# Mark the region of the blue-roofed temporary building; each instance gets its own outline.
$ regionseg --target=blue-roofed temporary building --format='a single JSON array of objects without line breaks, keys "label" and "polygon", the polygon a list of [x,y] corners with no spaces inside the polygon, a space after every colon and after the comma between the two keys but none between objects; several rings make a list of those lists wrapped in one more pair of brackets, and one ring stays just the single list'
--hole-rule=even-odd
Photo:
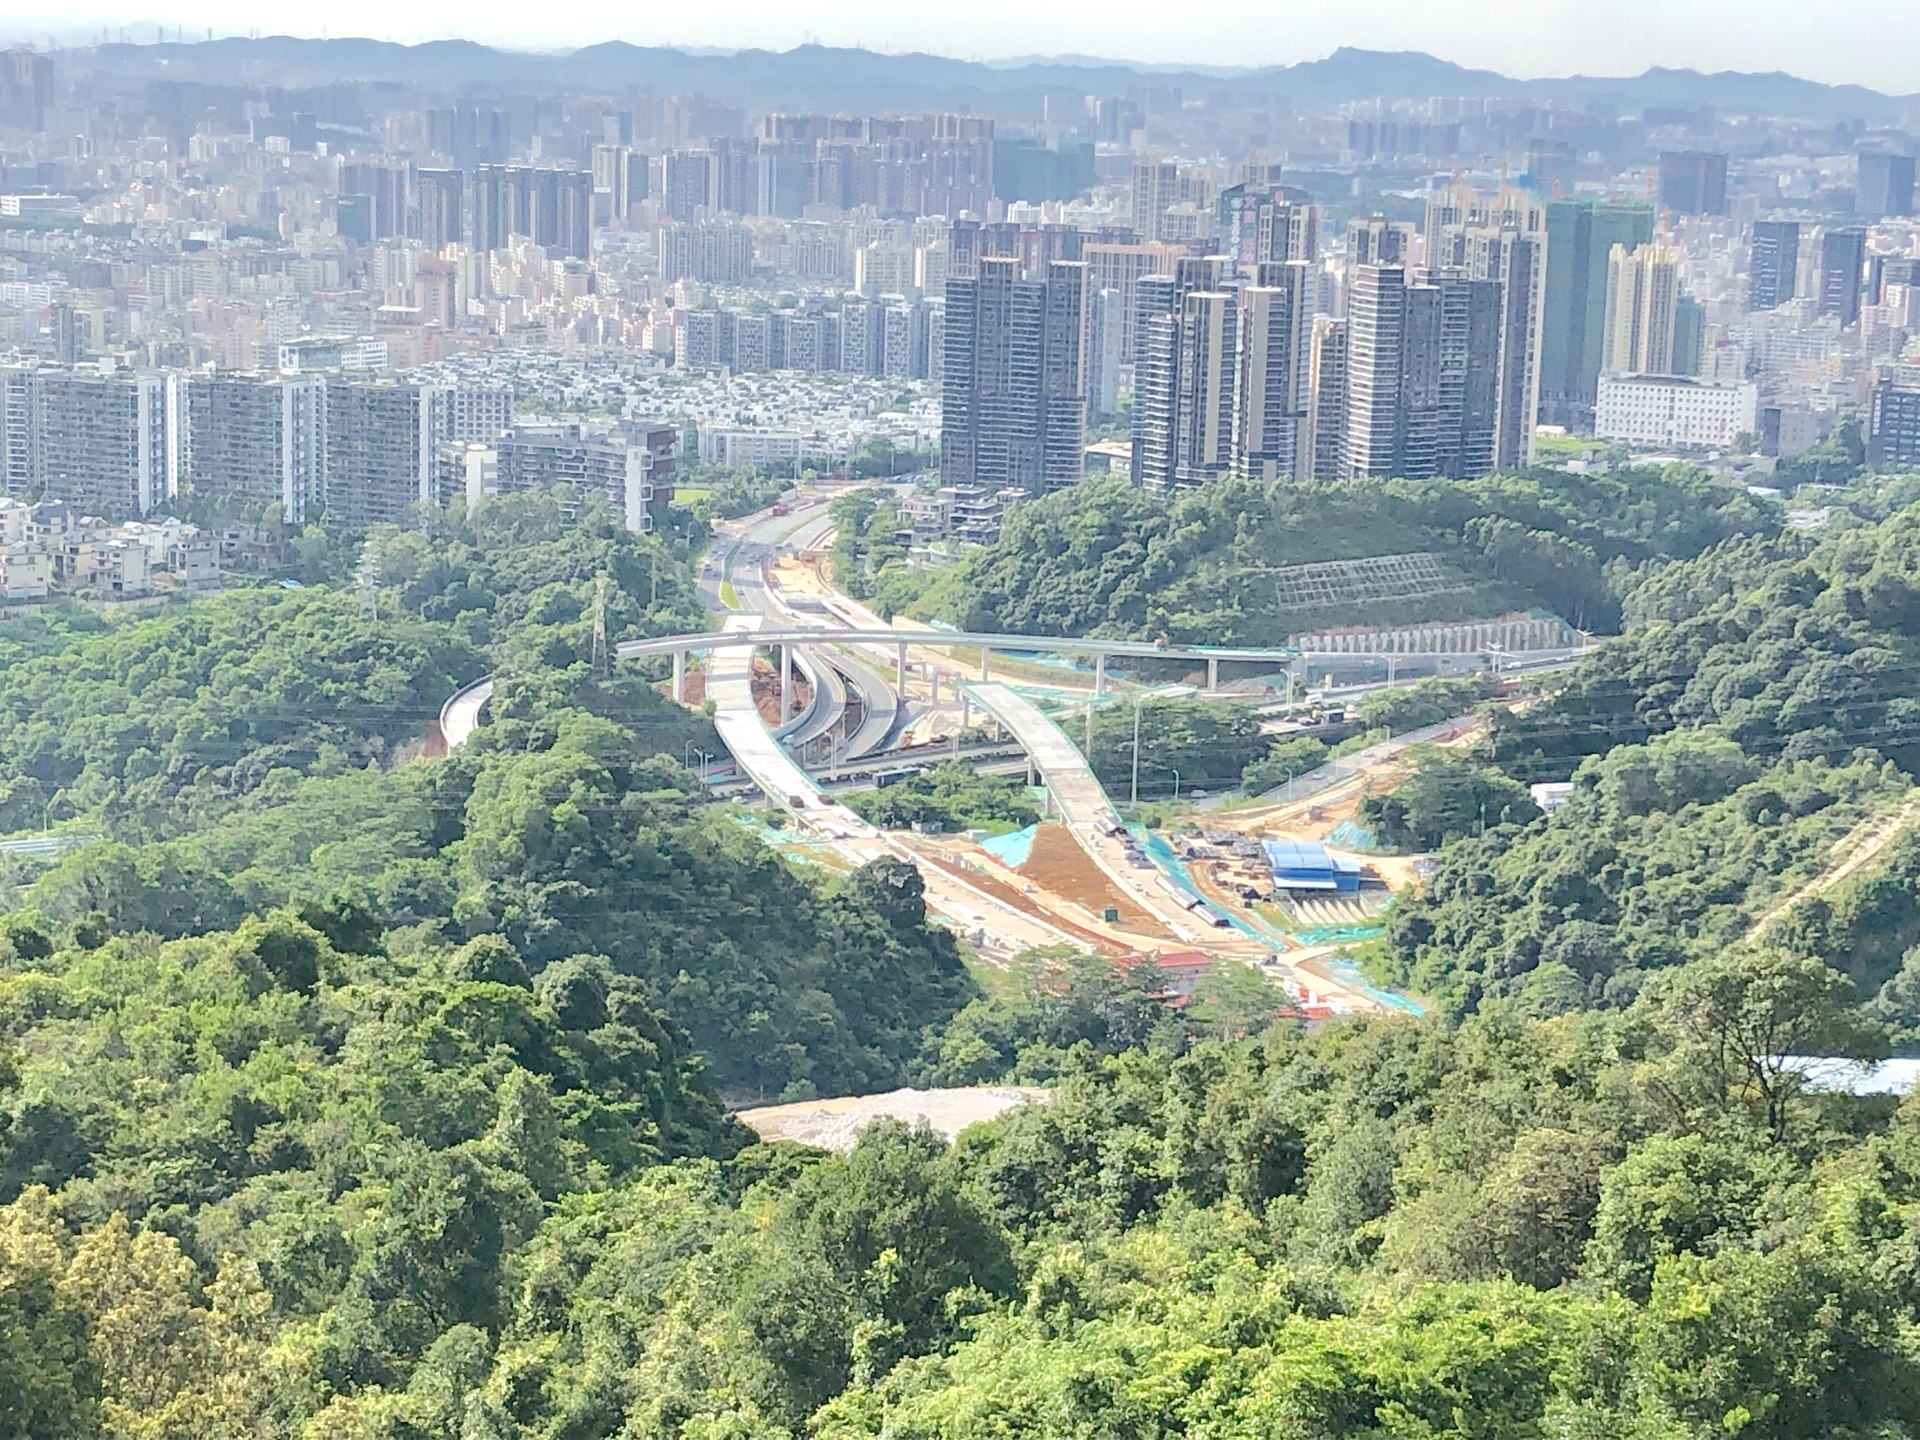
[{"label": "blue-roofed temporary building", "polygon": [[1277,889],[1332,892],[1351,892],[1360,890],[1362,872],[1360,864],[1350,858],[1335,856],[1317,842],[1286,840],[1268,840],[1262,845]]}]

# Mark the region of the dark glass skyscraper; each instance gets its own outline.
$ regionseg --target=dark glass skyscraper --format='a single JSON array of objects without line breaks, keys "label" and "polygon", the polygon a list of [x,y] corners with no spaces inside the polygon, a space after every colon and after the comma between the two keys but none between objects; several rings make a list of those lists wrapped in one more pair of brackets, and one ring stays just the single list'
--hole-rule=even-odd
[{"label": "dark glass skyscraper", "polygon": [[1759,220],[1754,223],[1749,252],[1749,282],[1748,303],[1751,310],[1772,309],[1795,297],[1799,247],[1799,222],[1784,220]]},{"label": "dark glass skyscraper", "polygon": [[1701,215],[1722,215],[1727,213],[1727,154],[1723,152],[1662,151],[1659,165],[1659,196],[1662,207],[1679,213]]},{"label": "dark glass skyscraper", "polygon": [[1653,207],[1642,203],[1608,203],[1587,199],[1554,200],[1547,204],[1546,282],[1541,317],[1540,421],[1580,431],[1590,430],[1602,361],[1609,256],[1615,243],[1633,249],[1652,240],[1655,218]]},{"label": "dark glass skyscraper", "polygon": [[1843,325],[1852,325],[1859,319],[1866,254],[1866,231],[1857,228],[1829,229],[1822,237],[1820,275],[1820,314],[1838,316]]},{"label": "dark glass skyscraper", "polygon": [[1913,211],[1916,167],[1915,156],[1904,154],[1867,151],[1859,154],[1855,213],[1863,217],[1870,218],[1911,215]]}]

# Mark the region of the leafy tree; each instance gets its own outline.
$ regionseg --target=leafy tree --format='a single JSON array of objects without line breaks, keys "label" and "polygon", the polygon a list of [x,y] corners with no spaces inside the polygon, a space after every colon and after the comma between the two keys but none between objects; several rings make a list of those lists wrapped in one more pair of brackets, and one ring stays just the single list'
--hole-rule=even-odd
[{"label": "leafy tree", "polygon": [[9,1436],[76,1435],[92,1432],[97,1425],[102,1376],[94,1342],[92,1313],[60,1288],[60,1273],[43,1254],[24,1253],[18,1237],[0,1230],[0,1432]]},{"label": "leafy tree", "polygon": [[1751,757],[1824,757],[1838,763],[1869,746],[1910,769],[1917,763],[1914,678],[1920,659],[1920,553],[1913,544],[1910,507],[1873,526],[1847,527],[1817,547],[1798,541],[1733,541],[1691,559],[1644,567],[1628,577],[1628,631],[1590,656],[1562,692],[1497,732],[1494,756],[1513,773],[1530,779],[1563,776],[1583,757],[1676,729],[1717,729]]},{"label": "leafy tree", "polygon": [[1643,1002],[1650,1018],[1673,1044],[1655,1083],[1661,1096],[1684,1112],[1703,1101],[1723,1110],[1750,1102],[1776,1139],[1787,1136],[1795,1101],[1806,1085],[1794,1061],[1805,1056],[1873,1059],[1885,1053],[1885,1035],[1857,1011],[1851,982],[1817,958],[1769,947],[1735,948],[1679,969],[1649,990]]},{"label": "leafy tree", "polygon": [[923,824],[952,831],[974,828],[1015,829],[1037,822],[1039,814],[1027,797],[1025,787],[1011,777],[980,774],[962,761],[947,761],[929,771],[875,790],[847,795],[848,806],[882,827],[901,829]]},{"label": "leafy tree", "polygon": [[[1162,699],[1140,707],[1139,782],[1143,794],[1163,795],[1172,790],[1176,772],[1183,790],[1237,787],[1245,770],[1268,752],[1268,744],[1257,717],[1244,705],[1186,699]],[[1112,794],[1129,793],[1134,769],[1134,709],[1128,704],[1095,711],[1089,760],[1096,775]]]},{"label": "leafy tree", "polygon": [[334,774],[384,758],[422,732],[448,693],[483,670],[474,646],[455,633],[407,617],[376,619],[348,593],[312,587],[295,591],[241,590],[197,602],[189,608],[74,638],[64,650],[0,669],[0,770],[15,778],[0,827],[38,827],[57,796],[67,814],[84,814],[130,840],[177,832],[220,812],[282,768]]},{"label": "leafy tree", "polygon": [[1909,950],[1899,971],[1885,982],[1868,1007],[1873,1018],[1888,1028],[1895,1049],[1898,1053],[1911,1054],[1920,1044],[1920,954]]},{"label": "leafy tree", "polygon": [[794,483],[791,476],[766,475],[750,467],[730,467],[714,465],[696,465],[680,480],[678,488],[706,492],[692,497],[692,508],[696,517],[704,520],[737,518],[751,514],[775,503]]},{"label": "leafy tree", "polygon": [[768,1268],[744,1315],[780,1378],[772,1409],[801,1419],[842,1389],[856,1366],[875,1379],[906,1355],[924,1353],[957,1334],[952,1296],[968,1296],[973,1304],[1010,1293],[1015,1279],[1006,1240],[963,1189],[941,1142],[927,1131],[882,1124],[867,1129],[843,1166],[814,1168],[803,1174],[773,1223]]},{"label": "leafy tree", "polygon": [[1781,1437],[1812,1437],[1867,1428],[1887,1417],[1920,1414],[1920,1381],[1903,1341],[1904,1318],[1885,1281],[1858,1255],[1830,1245],[1798,1241],[1763,1254],[1736,1248],[1708,1257],[1678,1256],[1662,1264],[1638,1332],[1630,1394],[1647,1418],[1688,1435],[1747,1431]]},{"label": "leafy tree", "polygon": [[1471,834],[1490,825],[1526,825],[1541,814],[1525,787],[1471,757],[1439,750],[1428,750],[1417,758],[1413,773],[1388,794],[1367,796],[1360,804],[1359,818],[1387,847],[1398,850],[1434,850],[1455,837]]},{"label": "leafy tree", "polygon": [[1240,784],[1242,790],[1251,795],[1279,787],[1316,769],[1326,761],[1329,752],[1326,743],[1315,736],[1296,736],[1274,740],[1264,755],[1243,768]]},{"label": "leafy tree", "polygon": [[1250,966],[1238,961],[1213,962],[1202,970],[1188,1013],[1199,1032],[1211,1038],[1241,1039],[1261,1033],[1294,1009],[1289,998],[1278,986]]},{"label": "leafy tree", "polygon": [[1496,694],[1496,687],[1490,676],[1430,677],[1407,687],[1386,689],[1363,695],[1355,702],[1355,708],[1368,728],[1384,728],[1395,735],[1441,723],[1473,710],[1478,703]]},{"label": "leafy tree", "polygon": [[1742,1133],[1719,1137],[1697,1134],[1657,1135],[1601,1175],[1593,1238],[1586,1262],[1590,1274],[1640,1302],[1648,1297],[1661,1263],[1674,1255],[1710,1255],[1746,1244],[1764,1217],[1763,1206],[1771,1188],[1784,1179],[1787,1167]]},{"label": "leafy tree", "polygon": [[1023,952],[1009,963],[1004,980],[993,993],[972,1001],[942,1026],[928,1026],[916,1077],[935,1085],[959,1085],[1009,1080],[1036,1083],[1052,1079],[1068,1066],[1068,1053],[1083,1046],[1095,1053],[1110,1054],[1145,1045],[1178,1045],[1180,1034],[1159,997],[1160,977],[1152,964],[1116,965],[1103,958],[1060,947]]}]

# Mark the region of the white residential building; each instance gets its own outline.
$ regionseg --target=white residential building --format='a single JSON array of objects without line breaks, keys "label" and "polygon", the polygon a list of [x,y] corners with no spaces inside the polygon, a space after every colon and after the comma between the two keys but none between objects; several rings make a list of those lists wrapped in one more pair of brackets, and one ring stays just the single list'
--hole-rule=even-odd
[{"label": "white residential building", "polygon": [[152,588],[149,551],[141,541],[116,539],[103,542],[98,545],[91,576],[92,582],[104,593],[117,598],[130,598],[149,594]]},{"label": "white residential building", "polygon": [[698,439],[698,452],[701,463],[735,467],[778,469],[790,468],[802,459],[804,441],[800,431],[787,429],[738,427],[702,427]]},{"label": "white residential building", "polygon": [[0,601],[14,601],[44,599],[48,594],[53,575],[52,557],[44,548],[23,541],[0,545]]},{"label": "white residential building", "polygon": [[1726,447],[1742,432],[1757,432],[1758,390],[1754,383],[1712,384],[1681,378],[1633,375],[1602,375],[1599,381],[1595,431],[1599,438],[1653,448],[1705,449]]}]

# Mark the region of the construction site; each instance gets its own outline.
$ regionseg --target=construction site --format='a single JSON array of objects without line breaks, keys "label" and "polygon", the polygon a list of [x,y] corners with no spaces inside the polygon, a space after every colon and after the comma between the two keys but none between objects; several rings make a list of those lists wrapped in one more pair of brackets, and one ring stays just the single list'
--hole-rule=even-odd
[{"label": "construction site", "polygon": [[[723,794],[764,796],[771,809],[737,813],[792,861],[845,871],[890,855],[919,869],[930,916],[956,932],[986,965],[1049,945],[1179,970],[1193,960],[1245,964],[1281,989],[1302,1018],[1423,1009],[1418,999],[1386,991],[1364,978],[1354,956],[1381,938],[1394,899],[1423,882],[1424,858],[1384,854],[1357,819],[1364,799],[1398,785],[1426,747],[1468,747],[1480,740],[1485,722],[1473,713],[1390,737],[1386,732],[1256,798],[1198,797],[1152,826],[1114,804],[1087,760],[1096,713],[1174,693],[1253,706],[1265,732],[1289,732],[1296,686],[1320,656],[1290,648],[1246,649],[941,631],[886,621],[834,586],[829,556],[834,523],[816,495],[727,526],[699,578],[708,607],[725,617],[721,631],[621,642],[620,657],[670,657],[672,698],[711,712],[728,753],[702,758],[701,777]],[[882,786],[950,759],[1024,779],[1039,821],[1009,833],[942,834],[876,827],[837,797],[849,787]],[[449,746],[470,735],[492,686],[482,680],[449,700],[439,723]],[[1185,667],[1183,683],[1154,685],[1135,671],[1158,677]],[[1412,583],[1397,571],[1366,583]]]},{"label": "construction site", "polygon": [[[798,806],[776,842],[791,855],[830,865],[855,863],[853,835],[863,856],[877,843],[913,861],[925,877],[930,909],[966,939],[985,962],[1008,959],[1038,937],[1125,963],[1192,954],[1248,965],[1282,988],[1303,1018],[1420,1007],[1417,1001],[1370,986],[1355,968],[1351,952],[1380,937],[1395,896],[1421,880],[1418,858],[1382,854],[1355,818],[1363,798],[1396,785],[1418,745],[1467,746],[1479,738],[1479,722],[1470,716],[1362,749],[1268,797],[1175,820],[1163,830],[1122,822],[1075,739],[1101,705],[1130,705],[1141,690],[1120,659],[938,642],[890,624],[835,587],[831,566],[832,521],[803,497],[779,516],[751,517],[725,538],[712,601],[742,626],[765,626],[782,637],[748,661],[753,727],[801,760],[817,800]],[[878,832],[832,799],[836,788],[864,782],[861,765],[894,763],[880,781],[964,750],[978,765],[1025,777],[1043,819],[1007,834]],[[1221,661],[1209,653],[1195,661],[1188,692],[1260,699],[1281,687],[1220,679]],[[682,695],[717,695],[698,656],[689,658]],[[801,631],[823,632],[818,646],[785,639]],[[830,643],[836,629],[861,641]],[[1522,638],[1505,626],[1498,639]]]}]

